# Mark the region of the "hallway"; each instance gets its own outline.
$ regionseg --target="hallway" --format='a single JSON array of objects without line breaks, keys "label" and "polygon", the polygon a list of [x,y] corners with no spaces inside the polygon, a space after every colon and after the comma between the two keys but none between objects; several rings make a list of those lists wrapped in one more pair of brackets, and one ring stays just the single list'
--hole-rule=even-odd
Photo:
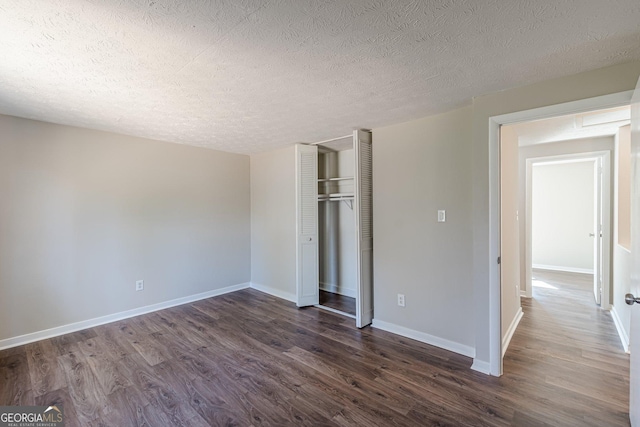
[{"label": "hallway", "polygon": [[521,299],[524,316],[512,340],[504,359],[504,381],[518,386],[512,388],[523,395],[521,412],[514,415],[514,425],[539,425],[542,421],[552,425],[575,425],[577,416],[587,425],[628,425],[629,357],[624,352],[609,312],[598,309],[594,302],[591,275],[540,270],[534,270],[533,299]]}]

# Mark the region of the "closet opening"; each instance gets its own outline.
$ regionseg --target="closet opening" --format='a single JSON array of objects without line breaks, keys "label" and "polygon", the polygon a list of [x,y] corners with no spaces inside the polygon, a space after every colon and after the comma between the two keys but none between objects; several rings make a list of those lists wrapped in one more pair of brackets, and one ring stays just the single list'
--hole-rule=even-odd
[{"label": "closet opening", "polygon": [[349,135],[344,138],[318,144],[318,232],[319,254],[319,307],[355,318],[356,312],[357,278],[356,274],[357,260],[356,235],[354,211],[355,180],[353,136]]},{"label": "closet opening", "polygon": [[296,144],[296,303],[298,307],[314,306],[339,313],[355,319],[356,327],[361,328],[371,324],[373,317],[373,257],[372,186],[372,149],[371,132],[366,130],[354,130],[352,135],[341,137],[312,144]]}]

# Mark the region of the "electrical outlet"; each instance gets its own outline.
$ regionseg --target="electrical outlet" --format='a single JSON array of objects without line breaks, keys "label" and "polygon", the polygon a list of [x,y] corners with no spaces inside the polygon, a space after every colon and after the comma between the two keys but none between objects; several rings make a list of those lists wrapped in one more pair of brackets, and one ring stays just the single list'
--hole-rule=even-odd
[{"label": "electrical outlet", "polygon": [[397,296],[397,300],[398,306],[405,307],[405,295],[403,294],[398,294]]},{"label": "electrical outlet", "polygon": [[137,280],[136,283],[136,291],[142,291],[144,288],[144,281],[142,280]]}]

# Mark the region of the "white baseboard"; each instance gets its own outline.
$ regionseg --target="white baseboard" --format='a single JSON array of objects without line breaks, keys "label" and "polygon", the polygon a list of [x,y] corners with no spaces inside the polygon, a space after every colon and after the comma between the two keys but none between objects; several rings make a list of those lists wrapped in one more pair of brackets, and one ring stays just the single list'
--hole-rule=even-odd
[{"label": "white baseboard", "polygon": [[251,285],[247,282],[197,294],[137,308],[91,319],[52,328],[5,339],[0,340],[0,350],[18,346],[41,340],[46,339],[113,322],[172,307],[189,303],[247,288]]},{"label": "white baseboard", "polygon": [[271,295],[276,297],[290,301],[296,303],[297,301],[296,295],[273,287],[252,282],[250,284],[251,288]]},{"label": "white baseboard", "polygon": [[325,291],[342,295],[349,297],[356,298],[356,289],[347,289],[339,287],[334,284],[324,283],[326,282],[320,282],[319,288]]},{"label": "white baseboard", "polygon": [[451,341],[422,332],[394,324],[374,319],[373,318],[372,327],[380,329],[434,346],[463,355],[469,357],[475,357],[475,348]]},{"label": "white baseboard", "polygon": [[590,274],[594,274],[594,269],[587,269],[570,267],[549,265],[533,264],[531,269],[538,269],[556,271],[571,272],[575,273]]},{"label": "white baseboard", "polygon": [[622,324],[621,320],[615,307],[616,306],[611,306],[610,311],[613,321],[615,325],[623,347],[625,352],[629,354],[629,337]]},{"label": "white baseboard", "polygon": [[502,340],[502,356],[503,358],[512,338],[517,328],[517,327],[523,316],[523,312],[521,307],[519,307],[517,312],[512,321],[505,335]]},{"label": "white baseboard", "polygon": [[490,366],[489,362],[479,360],[474,358],[473,365],[472,363],[471,369],[484,374],[489,375],[491,374]]}]

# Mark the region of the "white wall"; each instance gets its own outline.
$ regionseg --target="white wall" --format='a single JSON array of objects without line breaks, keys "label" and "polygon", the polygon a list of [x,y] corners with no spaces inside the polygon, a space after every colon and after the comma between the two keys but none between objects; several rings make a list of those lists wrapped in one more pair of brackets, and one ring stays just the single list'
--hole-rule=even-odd
[{"label": "white wall", "polygon": [[[405,123],[373,130],[374,309],[374,323],[381,321],[414,331],[461,352],[472,353],[474,347],[472,268],[472,234],[471,139],[470,128],[472,109],[468,107],[447,113]],[[437,223],[438,209],[446,209],[446,223]],[[397,302],[398,292],[406,295],[406,307],[398,307]]]},{"label": "white wall", "polygon": [[[497,92],[474,98],[473,103],[472,153],[473,211],[473,268],[476,357],[477,366],[487,367],[490,359],[491,348],[492,314],[492,280],[496,280],[497,266],[491,252],[495,249],[490,237],[499,225],[494,221],[490,223],[490,205],[495,206],[490,183],[490,155],[494,158],[494,151],[490,152],[489,135],[490,118],[499,115],[630,90],[634,89],[640,73],[640,61],[631,62],[537,83],[522,87]],[[431,137],[426,133],[425,138]]]},{"label": "white wall", "polygon": [[595,232],[595,197],[594,160],[566,163],[534,164],[532,168],[532,267],[594,274],[594,238],[588,235]]},{"label": "white wall", "polygon": [[[243,283],[250,281],[250,232],[249,157],[211,150],[5,116],[0,117],[0,340]],[[135,292],[135,280],[144,279],[145,291]]]},{"label": "white wall", "polygon": [[295,146],[290,146],[285,148],[251,156],[250,164],[251,200],[251,282],[253,286],[290,300],[295,300],[296,286],[296,241],[295,168]]}]

